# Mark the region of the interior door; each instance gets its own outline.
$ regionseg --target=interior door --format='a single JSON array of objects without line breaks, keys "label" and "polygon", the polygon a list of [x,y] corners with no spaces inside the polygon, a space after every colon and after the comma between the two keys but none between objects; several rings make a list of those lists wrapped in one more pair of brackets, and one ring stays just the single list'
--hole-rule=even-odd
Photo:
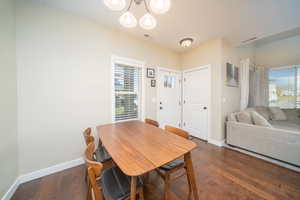
[{"label": "interior door", "polygon": [[184,72],[183,75],[183,128],[187,131],[192,135],[201,139],[207,140],[208,136],[208,128],[209,118],[208,120],[210,97],[210,72],[208,67],[204,67],[196,70]]},{"label": "interior door", "polygon": [[159,72],[159,81],[158,85],[159,89],[158,98],[158,119],[159,123],[162,128],[166,125],[171,125],[177,127],[181,127],[181,73],[177,72],[169,71],[160,69]]}]

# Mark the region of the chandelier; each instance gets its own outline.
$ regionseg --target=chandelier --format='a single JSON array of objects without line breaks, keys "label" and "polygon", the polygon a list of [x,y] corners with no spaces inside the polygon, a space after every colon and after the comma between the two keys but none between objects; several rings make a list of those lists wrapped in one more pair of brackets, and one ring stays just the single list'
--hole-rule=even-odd
[{"label": "chandelier", "polygon": [[[149,30],[155,28],[157,24],[156,20],[152,14],[151,14],[150,10],[156,14],[163,14],[167,12],[170,8],[171,4],[171,0],[150,0],[149,4],[149,8],[146,1],[147,0],[130,0],[129,6],[128,7],[125,13],[124,13],[120,16],[119,21],[121,25],[127,28],[133,28],[137,26],[138,21],[136,18],[130,11],[131,8],[133,3],[136,5],[144,4],[146,12],[139,20],[139,25],[144,29]],[[123,10],[126,6],[126,1],[124,0],[104,0],[104,4],[110,9],[114,11],[119,11]]]}]

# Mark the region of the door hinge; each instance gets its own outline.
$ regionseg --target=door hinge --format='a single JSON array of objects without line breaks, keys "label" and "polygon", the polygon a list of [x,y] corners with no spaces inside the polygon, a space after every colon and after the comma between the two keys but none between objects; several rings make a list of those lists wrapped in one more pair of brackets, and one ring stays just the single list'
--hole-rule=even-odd
[{"label": "door hinge", "polygon": [[186,101],[184,99],[184,104],[186,104]]},{"label": "door hinge", "polygon": [[181,123],[179,123],[178,126],[181,127]]},{"label": "door hinge", "polygon": [[186,78],[184,78],[184,83],[186,80]]},{"label": "door hinge", "polygon": [[184,121],[183,126],[186,126],[186,123]]}]

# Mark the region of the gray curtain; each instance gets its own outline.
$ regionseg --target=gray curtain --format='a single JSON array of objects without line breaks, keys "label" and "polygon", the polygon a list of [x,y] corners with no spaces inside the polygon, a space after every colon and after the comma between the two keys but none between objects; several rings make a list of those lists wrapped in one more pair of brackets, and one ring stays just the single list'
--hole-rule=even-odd
[{"label": "gray curtain", "polygon": [[249,107],[262,106],[268,106],[269,102],[269,79],[268,81],[269,68],[267,67],[255,67],[250,69],[250,81],[249,94],[250,92],[249,101]]}]

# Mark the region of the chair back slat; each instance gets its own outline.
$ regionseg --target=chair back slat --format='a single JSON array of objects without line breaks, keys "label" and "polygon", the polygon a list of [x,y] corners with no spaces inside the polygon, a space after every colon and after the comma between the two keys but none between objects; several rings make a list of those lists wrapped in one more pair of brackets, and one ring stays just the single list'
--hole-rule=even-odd
[{"label": "chair back slat", "polygon": [[95,137],[91,136],[91,128],[88,128],[84,130],[83,134],[85,141],[86,145],[87,145],[92,142],[94,142],[94,138]]},{"label": "chair back slat", "polygon": [[145,119],[145,123],[158,127],[159,127],[159,123],[157,121],[147,118]]},{"label": "chair back slat", "polygon": [[166,125],[165,128],[166,131],[173,133],[179,136],[183,137],[187,139],[189,139],[189,133],[183,130],[172,126]]}]

